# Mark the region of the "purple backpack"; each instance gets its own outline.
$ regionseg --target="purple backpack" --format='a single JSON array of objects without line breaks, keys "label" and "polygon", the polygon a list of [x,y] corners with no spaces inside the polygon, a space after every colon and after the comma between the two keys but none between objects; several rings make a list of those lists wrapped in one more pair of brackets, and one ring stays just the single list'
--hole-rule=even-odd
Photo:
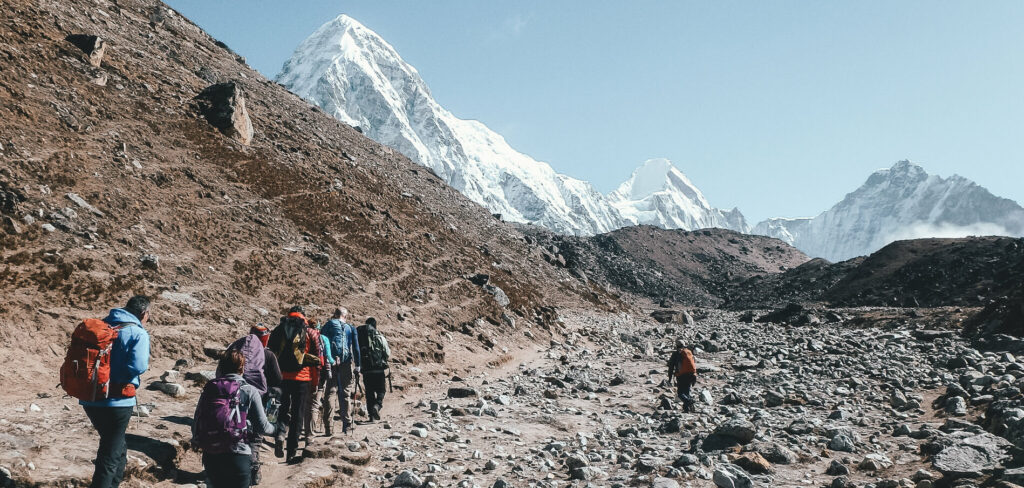
[{"label": "purple backpack", "polygon": [[256,388],[262,396],[267,392],[267,384],[264,371],[265,361],[264,347],[259,338],[252,334],[249,334],[233,342],[226,350],[239,350],[243,355],[245,359],[245,364],[243,374],[246,383]]},{"label": "purple backpack", "polygon": [[195,431],[193,442],[206,453],[217,454],[230,452],[236,444],[248,442],[246,418],[247,412],[240,404],[240,382],[222,377],[207,382],[200,397],[194,419]]}]

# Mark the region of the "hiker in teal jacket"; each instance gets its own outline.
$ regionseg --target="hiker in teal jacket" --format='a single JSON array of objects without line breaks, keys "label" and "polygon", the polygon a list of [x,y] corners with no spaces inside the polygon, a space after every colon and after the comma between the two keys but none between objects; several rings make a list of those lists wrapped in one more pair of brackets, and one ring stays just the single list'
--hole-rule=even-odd
[{"label": "hiker in teal jacket", "polygon": [[[111,389],[110,398],[94,402],[79,401],[100,437],[91,488],[114,488],[119,486],[124,475],[127,451],[126,430],[137,401],[133,391],[140,386],[140,376],[149,368],[150,338],[144,326],[149,320],[150,300],[144,296],[135,296],[130,299],[125,307],[112,309],[104,321],[114,327],[119,327],[117,339],[112,345],[110,360],[110,379]],[[130,392],[130,396],[123,396],[126,390]],[[125,388],[128,384],[135,388]]]}]

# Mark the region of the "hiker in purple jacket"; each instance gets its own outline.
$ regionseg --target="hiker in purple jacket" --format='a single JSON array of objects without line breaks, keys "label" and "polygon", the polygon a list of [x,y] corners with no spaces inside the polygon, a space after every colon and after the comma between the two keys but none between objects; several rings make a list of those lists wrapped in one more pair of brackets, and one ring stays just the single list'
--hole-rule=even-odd
[{"label": "hiker in purple jacket", "polygon": [[251,447],[248,441],[261,435],[273,435],[276,427],[267,420],[258,389],[245,382],[242,375],[245,363],[245,356],[239,350],[228,350],[219,363],[216,378],[208,383],[201,396],[195,414],[192,430],[194,445],[203,451],[202,460],[208,480],[207,485],[216,488],[248,488],[251,484]]}]

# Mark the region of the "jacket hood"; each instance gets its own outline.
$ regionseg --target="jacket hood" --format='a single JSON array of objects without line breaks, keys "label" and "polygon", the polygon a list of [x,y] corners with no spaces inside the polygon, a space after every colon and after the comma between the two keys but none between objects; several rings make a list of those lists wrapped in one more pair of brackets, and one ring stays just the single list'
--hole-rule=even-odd
[{"label": "jacket hood", "polygon": [[103,321],[111,325],[122,323],[129,323],[142,327],[140,320],[133,314],[121,308],[115,308],[110,311],[107,317]]}]

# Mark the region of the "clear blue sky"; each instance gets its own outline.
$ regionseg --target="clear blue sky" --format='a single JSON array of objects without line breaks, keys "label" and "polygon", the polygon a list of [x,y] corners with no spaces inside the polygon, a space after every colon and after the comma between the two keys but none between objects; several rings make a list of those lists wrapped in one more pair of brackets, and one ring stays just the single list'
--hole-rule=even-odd
[{"label": "clear blue sky", "polygon": [[672,158],[717,207],[738,206],[752,222],[771,216],[810,216],[826,209],[862,183],[872,171],[908,157],[940,175],[962,174],[1001,195],[1024,203],[1024,1],[949,2],[939,1],[553,1],[475,2],[467,0],[311,1],[169,0],[170,4],[245,57],[251,65],[272,78],[294,49],[312,31],[341,12],[348,14],[382,35],[421,73],[439,102],[460,117],[480,120],[506,137],[512,146],[570,175],[592,181],[602,192],[614,189],[643,160],[654,157]]}]

